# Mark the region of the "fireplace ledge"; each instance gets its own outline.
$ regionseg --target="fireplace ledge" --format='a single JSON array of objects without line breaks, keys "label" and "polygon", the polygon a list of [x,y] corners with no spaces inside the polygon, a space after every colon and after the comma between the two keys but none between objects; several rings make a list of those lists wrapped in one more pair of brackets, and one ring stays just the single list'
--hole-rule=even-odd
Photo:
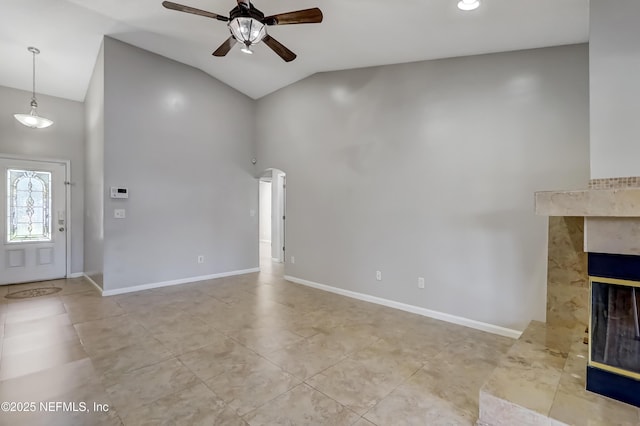
[{"label": "fireplace ledge", "polygon": [[621,189],[593,189],[562,191],[544,191],[535,193],[535,214],[545,216],[573,216],[596,217],[640,217],[640,188],[623,188]]}]

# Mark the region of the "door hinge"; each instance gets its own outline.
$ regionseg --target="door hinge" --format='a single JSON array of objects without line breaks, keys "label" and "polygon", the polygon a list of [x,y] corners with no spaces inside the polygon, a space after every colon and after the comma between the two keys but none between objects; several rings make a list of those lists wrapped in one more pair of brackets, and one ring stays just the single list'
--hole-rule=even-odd
[{"label": "door hinge", "polygon": [[282,249],[284,253],[285,250],[286,252],[284,245]]}]

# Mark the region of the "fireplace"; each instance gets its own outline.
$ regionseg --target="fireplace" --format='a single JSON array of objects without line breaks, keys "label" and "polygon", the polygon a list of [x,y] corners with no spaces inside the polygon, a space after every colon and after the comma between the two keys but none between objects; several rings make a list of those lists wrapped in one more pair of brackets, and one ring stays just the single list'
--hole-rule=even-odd
[{"label": "fireplace", "polygon": [[[587,266],[589,281],[589,297],[574,284],[583,282],[575,279],[574,274],[566,274],[555,270],[564,265],[569,271],[581,272],[577,262],[566,262],[573,258],[567,254],[559,255],[550,249],[549,256],[550,272],[556,273],[548,281],[548,321],[555,321],[559,318],[575,317],[575,322],[562,321],[562,325],[589,326],[589,351],[586,379],[586,390],[640,407],[640,274],[640,177],[622,177],[624,178],[592,179],[589,183],[589,188],[569,191],[553,191],[535,192],[535,214],[568,218],[572,216],[584,217],[583,249],[587,254]],[[567,292],[572,298],[563,302],[561,296]],[[549,241],[557,243],[558,237],[550,236]],[[560,281],[566,282],[564,288],[557,288]],[[550,221],[550,232],[559,228],[551,228],[555,221]],[[564,289],[577,290],[569,293]]]},{"label": "fireplace", "polygon": [[588,263],[590,290],[589,359],[587,374],[587,389],[596,393],[632,404],[640,408],[640,256],[631,255],[588,253]]}]

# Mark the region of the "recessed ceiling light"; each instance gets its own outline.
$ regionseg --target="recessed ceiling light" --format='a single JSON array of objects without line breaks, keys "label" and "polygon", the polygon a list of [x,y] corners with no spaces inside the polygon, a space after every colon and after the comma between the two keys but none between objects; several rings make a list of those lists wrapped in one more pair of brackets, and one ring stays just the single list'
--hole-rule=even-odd
[{"label": "recessed ceiling light", "polygon": [[479,0],[460,0],[457,5],[459,9],[466,11],[470,11],[475,9],[479,7],[480,3]]}]

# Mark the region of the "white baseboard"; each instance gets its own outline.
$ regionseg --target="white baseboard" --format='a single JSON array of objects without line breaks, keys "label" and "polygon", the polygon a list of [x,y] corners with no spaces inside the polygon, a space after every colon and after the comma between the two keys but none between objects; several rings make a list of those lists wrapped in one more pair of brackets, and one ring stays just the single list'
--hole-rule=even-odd
[{"label": "white baseboard", "polygon": [[85,273],[82,273],[82,276],[86,279],[104,296],[102,288],[89,276]]},{"label": "white baseboard", "polygon": [[77,272],[75,273],[71,273],[67,275],[67,278],[71,279],[76,278],[84,277],[86,275],[82,272]]},{"label": "white baseboard", "polygon": [[510,329],[495,325],[453,315],[391,300],[343,289],[322,284],[290,276],[284,276],[284,279],[288,281],[356,299],[389,307],[420,315],[472,328],[515,339],[518,339],[522,333],[521,331]]},{"label": "white baseboard", "polygon": [[241,275],[250,273],[259,272],[260,268],[252,268],[250,269],[240,270],[208,275],[198,276],[160,282],[139,285],[130,287],[106,290],[102,290],[102,296],[110,296],[134,292],[151,289],[178,285],[200,281],[226,277],[230,276]]}]

